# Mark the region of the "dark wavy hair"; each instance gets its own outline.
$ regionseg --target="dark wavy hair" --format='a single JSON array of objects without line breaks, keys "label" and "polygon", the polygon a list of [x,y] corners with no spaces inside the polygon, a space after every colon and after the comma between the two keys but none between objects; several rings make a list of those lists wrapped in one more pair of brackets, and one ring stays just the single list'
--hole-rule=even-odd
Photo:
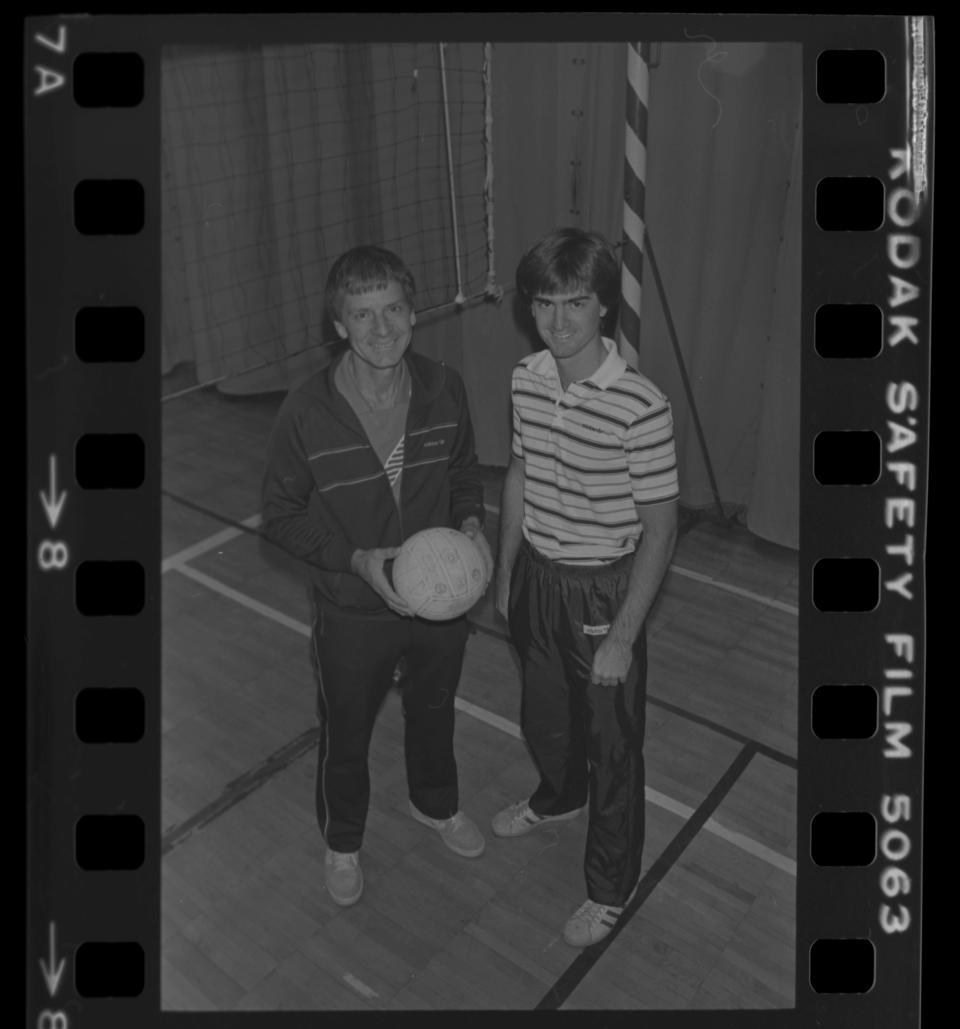
[{"label": "dark wavy hair", "polygon": [[391,281],[398,282],[408,303],[413,307],[415,292],[414,277],[403,261],[391,251],[375,246],[365,245],[353,248],[341,255],[330,269],[325,288],[325,305],[328,316],[335,321],[340,319],[343,301],[346,295],[355,295],[377,289],[386,288]]},{"label": "dark wavy hair", "polygon": [[556,229],[532,245],[521,257],[516,273],[516,284],[520,294],[531,301],[535,296],[570,293],[583,289],[596,293],[602,305],[608,308],[608,313],[616,307],[620,293],[620,272],[619,263],[612,246],[600,233],[587,231],[573,227]]}]

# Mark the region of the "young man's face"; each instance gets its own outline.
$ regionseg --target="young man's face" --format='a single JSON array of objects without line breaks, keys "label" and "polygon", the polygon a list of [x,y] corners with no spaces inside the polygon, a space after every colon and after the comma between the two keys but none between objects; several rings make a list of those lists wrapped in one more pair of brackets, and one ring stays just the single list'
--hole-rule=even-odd
[{"label": "young man's face", "polygon": [[334,321],[334,325],[341,338],[348,340],[351,348],[358,358],[374,368],[385,369],[398,365],[410,343],[416,316],[398,281],[390,281],[386,286],[358,294],[345,294],[341,305],[340,318]]},{"label": "young man's face", "polygon": [[575,357],[586,349],[599,343],[601,335],[601,321],[608,309],[600,303],[597,293],[583,290],[568,293],[536,295],[531,303],[538,333],[556,359],[561,360]]}]

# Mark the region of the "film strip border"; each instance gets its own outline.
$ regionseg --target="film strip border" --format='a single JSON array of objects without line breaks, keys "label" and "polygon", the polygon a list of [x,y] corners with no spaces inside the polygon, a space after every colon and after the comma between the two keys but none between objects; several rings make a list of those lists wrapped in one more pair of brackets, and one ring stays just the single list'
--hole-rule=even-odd
[{"label": "film strip border", "polygon": [[158,275],[160,135],[158,113],[159,63],[143,57],[142,45],[101,47],[83,19],[43,19],[27,31],[25,68],[28,72],[25,152],[30,540],[28,742],[30,805],[28,831],[30,978],[29,1025],[53,1029],[99,1024],[146,1024],[129,1006],[160,1007],[154,969],[159,939],[147,927],[157,925],[155,863],[147,856],[159,851],[160,471],[158,458],[160,285]]},{"label": "film strip border", "polygon": [[[38,19],[27,26],[27,167],[29,640],[28,676],[30,1024],[46,1029],[159,1022],[160,485],[159,442],[159,58],[164,22],[144,19]],[[804,43],[803,360],[800,676],[797,1006],[795,1012],[763,1012],[763,1025],[840,1024],[902,1025],[916,1018],[919,1003],[924,647],[924,567],[929,392],[932,82],[931,24],[926,19],[702,20],[714,38],[796,38]],[[684,27],[665,18],[643,26],[645,38],[682,39]],[[714,1024],[739,1024],[743,1012],[716,1012]],[[198,34],[218,40],[219,23],[206,21]]]},{"label": "film strip border", "polygon": [[[837,48],[806,55],[807,97],[817,104],[817,117],[805,118],[804,341],[803,359],[801,581],[811,583],[810,601],[800,607],[802,709],[810,711],[810,734],[800,732],[799,810],[816,812],[799,823],[798,852],[812,856],[812,897],[798,909],[799,938],[809,940],[810,985],[818,992],[883,999],[900,1013],[878,1007],[871,1017],[890,1025],[907,1018],[917,981],[897,968],[919,969],[923,741],[924,603],[923,543],[926,519],[931,194],[927,158],[929,23],[914,17],[901,22],[901,45],[887,49]],[[823,780],[813,784],[801,769],[822,764],[831,770]]]}]

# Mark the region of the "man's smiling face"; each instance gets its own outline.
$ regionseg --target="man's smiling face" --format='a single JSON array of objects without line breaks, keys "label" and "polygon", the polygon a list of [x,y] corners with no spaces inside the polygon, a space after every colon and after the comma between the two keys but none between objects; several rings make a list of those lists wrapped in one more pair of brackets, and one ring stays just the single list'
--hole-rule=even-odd
[{"label": "man's smiling face", "polygon": [[374,368],[383,369],[394,367],[401,361],[411,341],[416,316],[399,282],[390,281],[384,286],[375,285],[366,292],[344,294],[339,317],[333,323],[339,335],[348,341],[355,356]]},{"label": "man's smiling face", "polygon": [[533,298],[532,309],[538,333],[557,360],[567,360],[575,357],[586,349],[597,344],[601,336],[601,322],[607,310],[600,302],[596,292],[581,290],[560,294],[538,295]]}]

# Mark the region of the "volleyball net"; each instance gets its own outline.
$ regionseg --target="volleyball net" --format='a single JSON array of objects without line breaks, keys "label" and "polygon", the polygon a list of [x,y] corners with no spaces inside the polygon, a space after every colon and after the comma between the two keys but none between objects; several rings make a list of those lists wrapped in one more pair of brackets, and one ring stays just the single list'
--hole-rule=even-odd
[{"label": "volleyball net", "polygon": [[323,285],[330,265],[346,248],[367,242],[382,245],[400,254],[417,279],[417,312],[423,314],[496,294],[493,240],[493,185],[490,45],[481,43],[395,43],[354,45],[314,44],[237,48],[181,47],[164,49],[162,64],[162,169],[163,369],[193,362],[197,389],[284,361],[335,339],[323,311]]}]

